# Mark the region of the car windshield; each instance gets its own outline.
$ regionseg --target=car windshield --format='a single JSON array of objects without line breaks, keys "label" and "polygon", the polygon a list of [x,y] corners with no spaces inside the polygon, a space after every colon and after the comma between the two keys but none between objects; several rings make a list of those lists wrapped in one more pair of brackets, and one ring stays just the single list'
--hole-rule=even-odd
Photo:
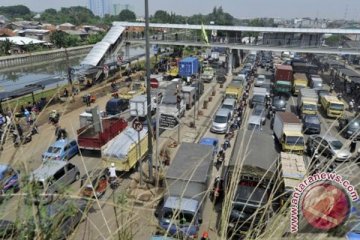
[{"label": "car windshield", "polygon": [[308,104],[304,104],[303,106],[304,110],[309,110],[316,111],[317,110],[317,106],[315,105]]},{"label": "car windshield", "polygon": [[191,223],[193,219],[193,214],[189,212],[186,212],[174,209],[165,208],[163,218],[167,220],[167,221],[174,220],[180,221],[181,224]]},{"label": "car windshield", "polygon": [[304,145],[304,141],[303,137],[293,136],[287,136],[286,139],[286,144],[293,145]]},{"label": "car windshield", "polygon": [[319,118],[316,116],[308,116],[305,118],[305,122],[313,124],[320,124]]},{"label": "car windshield", "polygon": [[62,148],[50,146],[47,151],[49,153],[59,153],[61,149]]},{"label": "car windshield", "polygon": [[252,101],[257,102],[265,102],[265,96],[259,95],[254,95]]},{"label": "car windshield", "polygon": [[335,103],[331,103],[330,105],[330,109],[337,110],[343,110],[344,109],[344,105],[342,104]]},{"label": "car windshield", "polygon": [[214,122],[219,123],[226,123],[227,121],[227,117],[225,116],[216,116],[214,120]]},{"label": "car windshield", "polygon": [[223,103],[222,108],[230,110],[233,110],[233,105],[228,105],[224,104]]},{"label": "car windshield", "polygon": [[340,150],[342,148],[343,144],[338,140],[333,140],[335,141],[330,141],[330,144],[334,150]]},{"label": "car windshield", "polygon": [[253,130],[258,131],[256,130],[261,130],[261,125],[259,124],[249,123],[248,126],[248,130]]},{"label": "car windshield", "polygon": [[259,108],[255,108],[253,112],[253,115],[257,116],[261,116],[263,114],[264,110],[265,109]]}]

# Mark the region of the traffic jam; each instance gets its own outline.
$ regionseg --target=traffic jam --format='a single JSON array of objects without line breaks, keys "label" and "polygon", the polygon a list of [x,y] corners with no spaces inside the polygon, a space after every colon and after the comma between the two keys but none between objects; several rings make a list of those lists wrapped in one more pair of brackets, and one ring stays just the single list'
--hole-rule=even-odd
[{"label": "traffic jam", "polygon": [[[1,239],[78,239],[90,233],[94,238],[141,239],[209,239],[276,238],[268,235],[274,227],[276,216],[286,215],[279,238],[290,232],[290,202],[295,189],[306,177],[316,173],[340,173],[355,186],[351,179],[358,168],[360,121],[356,98],[348,92],[348,86],[357,87],[344,72],[347,67],[338,60],[310,54],[305,55],[287,52],[278,53],[259,51],[248,52],[238,68],[229,75],[227,69],[228,60],[226,54],[213,50],[182,58],[175,56],[162,58],[156,63],[151,77],[151,96],[146,96],[146,82],[140,80],[114,81],[104,87],[105,95],[96,99],[84,99],[85,106],[63,115],[56,110],[50,112],[47,123],[36,128],[36,133],[30,143],[5,141],[3,152],[17,152],[30,165],[14,160],[0,163],[1,208],[8,211],[0,221]],[[22,117],[14,124],[4,122],[6,129],[20,135]],[[349,230],[360,222],[356,220],[349,225],[347,234],[357,234]],[[36,206],[38,218],[28,213],[32,206]],[[299,232],[308,230],[309,223],[299,225]],[[137,223],[137,228],[126,224],[126,220]],[[351,209],[350,216],[359,214]],[[35,229],[44,229],[42,235]],[[351,169],[353,175],[343,170]],[[128,205],[119,207],[120,202]],[[189,140],[191,134],[196,135]]]}]

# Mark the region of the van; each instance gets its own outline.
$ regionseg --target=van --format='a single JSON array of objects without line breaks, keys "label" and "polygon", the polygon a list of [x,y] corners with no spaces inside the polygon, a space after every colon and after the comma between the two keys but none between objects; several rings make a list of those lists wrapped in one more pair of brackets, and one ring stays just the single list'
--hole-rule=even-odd
[{"label": "van", "polygon": [[115,115],[119,114],[129,108],[129,100],[123,99],[119,99],[115,98],[110,100],[106,103],[106,111],[107,115]]},{"label": "van", "polygon": [[327,117],[336,117],[334,118],[341,117],[344,113],[345,107],[344,103],[335,96],[322,96],[321,99],[321,104]]},{"label": "van", "polygon": [[226,109],[230,110],[231,114],[231,117],[233,117],[236,106],[236,100],[232,98],[226,98],[223,102],[222,106],[221,107],[222,109]]},{"label": "van", "polygon": [[264,88],[254,87],[253,92],[253,96],[250,102],[250,107],[252,108],[256,106],[257,105],[263,105],[265,106],[267,98],[267,90]]},{"label": "van", "polygon": [[32,172],[30,178],[30,182],[34,182],[39,189],[44,194],[51,194],[61,192],[64,188],[68,186],[80,178],[80,172],[78,168],[73,164],[65,161],[53,160],[49,160],[44,162],[41,166]]},{"label": "van", "polygon": [[214,117],[210,131],[214,133],[226,133],[228,130],[230,126],[231,114],[230,110],[226,109],[221,109],[219,110],[218,110]]}]

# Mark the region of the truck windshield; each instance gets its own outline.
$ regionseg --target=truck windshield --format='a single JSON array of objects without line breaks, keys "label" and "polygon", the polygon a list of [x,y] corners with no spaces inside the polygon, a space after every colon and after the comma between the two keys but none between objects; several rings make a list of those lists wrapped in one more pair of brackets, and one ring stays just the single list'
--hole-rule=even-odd
[{"label": "truck windshield", "polygon": [[266,189],[259,186],[244,186],[243,183],[241,183],[237,190],[236,196],[235,197],[235,201],[237,202],[250,201],[262,204],[263,203],[267,201],[267,196]]},{"label": "truck windshield", "polygon": [[214,122],[219,123],[226,123],[227,121],[227,117],[225,116],[216,116],[214,120]]},{"label": "truck windshield", "polygon": [[308,104],[304,104],[303,107],[304,110],[316,111],[317,110],[317,106],[315,105]]},{"label": "truck windshield", "polygon": [[296,85],[295,88],[297,90],[299,90],[306,87],[307,86],[300,85]]},{"label": "truck windshield", "polygon": [[295,136],[287,136],[286,139],[286,144],[291,145],[295,145],[299,146],[304,145],[304,141],[303,137]]},{"label": "truck windshield", "polygon": [[331,103],[330,105],[330,109],[337,110],[343,111],[342,110],[344,109],[344,105],[342,104],[335,103]]},{"label": "truck windshield", "polygon": [[252,99],[253,102],[258,102],[262,103],[265,102],[265,96],[261,95],[254,95]]},{"label": "truck windshield", "polygon": [[171,209],[167,208],[164,211],[164,213],[163,218],[168,221],[172,220],[173,221],[179,221],[181,225],[182,224],[188,224],[192,222],[193,218],[193,214],[189,212],[186,212],[175,209]]}]

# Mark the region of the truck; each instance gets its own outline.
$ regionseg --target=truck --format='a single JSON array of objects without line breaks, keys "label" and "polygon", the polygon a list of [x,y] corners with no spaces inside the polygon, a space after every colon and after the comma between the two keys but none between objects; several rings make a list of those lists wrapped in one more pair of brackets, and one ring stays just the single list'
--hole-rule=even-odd
[{"label": "truck", "polygon": [[215,72],[213,68],[211,67],[206,67],[203,69],[203,73],[201,75],[201,79],[206,83],[210,83],[213,79],[215,75]]},{"label": "truck", "polygon": [[198,73],[199,73],[199,67],[200,67],[198,58],[193,57],[189,57],[182,59],[179,63],[179,76],[182,77],[189,77]]},{"label": "truck", "polygon": [[220,55],[220,53],[215,51],[213,52],[211,52],[211,59],[214,61],[219,61]]},{"label": "truck", "polygon": [[318,95],[314,89],[305,88],[301,88],[303,89],[300,89],[299,94],[297,98],[297,106],[299,115],[302,116],[305,114],[309,114],[312,115],[317,114]]},{"label": "truck", "polygon": [[[217,201],[224,201],[226,195],[230,196],[229,203],[231,206],[221,208],[222,212],[226,209],[230,210],[229,218],[226,222],[227,232],[229,239],[242,239],[237,237],[256,230],[262,230],[257,227],[265,226],[274,211],[279,207],[276,197],[274,185],[276,178],[276,165],[274,164],[278,157],[278,154],[272,136],[260,131],[253,132],[240,129],[235,145],[241,148],[236,151],[238,155],[231,158],[228,165],[224,165],[220,178],[215,179],[213,191],[215,196],[221,198]],[[257,151],[252,147],[261,146],[263,151]],[[247,143],[241,144],[242,139],[248,139]],[[256,239],[256,235],[251,237]]]},{"label": "truck", "polygon": [[329,95],[325,96],[322,96],[320,100],[321,104],[322,107],[327,117],[334,118],[338,118],[343,116],[344,115],[345,107],[344,103],[335,96]]},{"label": "truck", "polygon": [[233,98],[237,100],[239,100],[242,95],[243,91],[243,85],[241,83],[237,82],[232,82],[226,87],[225,92],[224,100],[226,98]]},{"label": "truck", "polygon": [[166,188],[164,199],[155,214],[159,220],[159,228],[161,232],[166,232],[171,236],[179,236],[183,239],[192,239],[196,238],[200,226],[202,222],[202,214],[204,207],[208,189],[212,174],[213,162],[213,154],[214,150],[212,146],[195,143],[188,143],[182,142],[165,176]]},{"label": "truck", "polygon": [[[130,114],[133,117],[141,117],[143,118],[147,116],[148,112],[147,100],[147,96],[145,95],[134,96],[129,102]],[[157,105],[157,100],[159,100],[155,93],[153,94],[151,94],[151,111],[152,113],[156,111]]]},{"label": "truck", "polygon": [[181,91],[182,93],[182,95],[186,105],[186,109],[190,109],[195,103],[196,99],[196,88],[191,86],[184,86]]},{"label": "truck", "polygon": [[318,66],[309,63],[303,62],[298,62],[300,61],[294,62],[293,60],[292,64],[293,72],[296,73],[301,73],[310,75],[311,74],[318,74]]},{"label": "truck", "polygon": [[99,116],[100,121],[94,122],[83,127],[77,130],[77,140],[79,149],[88,150],[93,150],[100,151],[102,146],[103,146],[126,128],[128,124],[123,118],[101,118],[101,120]]},{"label": "truck", "polygon": [[279,95],[283,95],[287,97],[290,97],[292,91],[293,71],[291,66],[289,65],[277,65],[275,73],[274,84],[274,94]]},{"label": "truck", "polygon": [[267,93],[267,89],[265,88],[258,87],[254,87],[253,92],[253,96],[250,102],[250,107],[252,108],[256,106],[257,105],[265,105],[266,103]]},{"label": "truck", "polygon": [[294,96],[297,96],[301,88],[306,88],[308,85],[308,79],[306,75],[307,74],[299,73],[295,73],[293,79],[294,79],[293,84],[292,91]]},{"label": "truck", "polygon": [[143,128],[139,133],[134,129],[132,127],[128,127],[122,132],[111,140],[101,148],[101,157],[104,169],[106,169],[110,167],[112,163],[114,163],[117,171],[123,172],[127,172],[136,167],[137,163],[143,160],[147,156],[148,148],[148,132],[147,128]]},{"label": "truck", "polygon": [[303,156],[301,156],[291,153],[281,152],[277,163],[277,167],[279,175],[277,179],[279,179],[280,196],[282,196],[280,200],[280,206],[283,206],[290,198],[294,192],[294,188],[298,186],[304,178],[307,172],[305,165]]},{"label": "truck", "polygon": [[275,117],[272,124],[273,131],[276,138],[280,144],[282,151],[287,152],[291,152],[299,154],[303,154],[305,147],[304,140],[304,136],[302,132],[302,123],[294,113],[288,112],[276,112]]}]

